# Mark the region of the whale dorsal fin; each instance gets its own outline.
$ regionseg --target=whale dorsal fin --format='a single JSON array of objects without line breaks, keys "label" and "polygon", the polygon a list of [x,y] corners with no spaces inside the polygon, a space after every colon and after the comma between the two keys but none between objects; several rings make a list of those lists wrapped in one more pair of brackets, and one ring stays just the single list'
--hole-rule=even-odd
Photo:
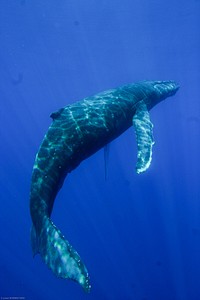
[{"label": "whale dorsal fin", "polygon": [[148,110],[144,101],[140,101],[137,105],[136,111],[134,116],[133,117],[133,125],[135,129],[138,151],[137,158],[136,171],[138,174],[143,172],[147,170],[150,165],[152,157],[152,147],[154,143],[153,136],[153,124],[151,123],[149,114]]},{"label": "whale dorsal fin", "polygon": [[53,120],[58,119],[61,115],[64,110],[64,108],[62,108],[57,111],[52,113],[50,116]]}]

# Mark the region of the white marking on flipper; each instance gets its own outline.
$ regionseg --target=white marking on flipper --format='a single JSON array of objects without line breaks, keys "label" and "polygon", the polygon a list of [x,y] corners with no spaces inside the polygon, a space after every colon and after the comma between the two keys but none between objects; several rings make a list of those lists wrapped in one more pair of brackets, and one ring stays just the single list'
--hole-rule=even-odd
[{"label": "white marking on flipper", "polygon": [[138,151],[137,158],[136,171],[138,174],[143,172],[147,170],[149,167],[151,163],[152,157],[152,147],[154,143],[153,136],[153,125],[150,120],[149,112],[148,111],[146,105],[143,101],[142,101],[138,103],[135,115],[133,117],[133,123],[135,130],[137,142]]}]

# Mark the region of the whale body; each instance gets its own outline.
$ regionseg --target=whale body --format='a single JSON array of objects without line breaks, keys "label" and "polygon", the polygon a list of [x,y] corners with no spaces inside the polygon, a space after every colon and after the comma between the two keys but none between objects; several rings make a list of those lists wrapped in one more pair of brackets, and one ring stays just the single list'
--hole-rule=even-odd
[{"label": "whale body", "polygon": [[57,227],[53,223],[50,217],[52,212],[54,201],[58,192],[62,185],[67,174],[77,167],[80,163],[116,138],[133,125],[135,129],[138,149],[136,171],[138,173],[144,172],[149,166],[151,161],[153,140],[152,125],[149,115],[149,110],[158,103],[166,98],[175,94],[179,87],[174,81],[142,81],[106,91],[67,106],[59,110],[51,115],[53,121],[44,138],[36,157],[33,169],[31,184],[30,199],[30,211],[32,220],[31,239],[32,250],[34,255],[39,253],[44,261],[57,277],[68,278],[77,282],[83,287],[85,291],[89,292],[91,287],[90,285],[88,272],[79,255],[65,238]]}]

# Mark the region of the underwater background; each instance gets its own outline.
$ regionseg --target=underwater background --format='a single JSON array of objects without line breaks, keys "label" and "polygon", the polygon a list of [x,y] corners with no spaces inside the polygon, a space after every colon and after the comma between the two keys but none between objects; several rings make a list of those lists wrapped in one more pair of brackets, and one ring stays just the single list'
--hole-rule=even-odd
[{"label": "underwater background", "polygon": [[[76,300],[200,300],[200,189],[199,185],[200,109],[200,1],[148,0],[83,0],[0,0],[0,295],[1,299],[11,299],[44,300],[67,299]],[[31,220],[29,212],[29,193],[32,169],[36,153],[51,121],[50,114],[63,106],[101,91],[144,79],[149,80],[176,80],[181,87],[175,96],[157,105],[150,113],[154,129],[153,163],[145,174],[137,175],[135,169],[137,150],[134,130],[131,128],[111,144],[107,163],[108,175],[105,181],[105,166],[103,149],[86,160],[68,176],[55,202],[52,219],[79,253],[89,271],[92,287],[90,294],[86,294],[76,282],[56,278],[43,262],[38,254],[33,260],[30,243]]]}]

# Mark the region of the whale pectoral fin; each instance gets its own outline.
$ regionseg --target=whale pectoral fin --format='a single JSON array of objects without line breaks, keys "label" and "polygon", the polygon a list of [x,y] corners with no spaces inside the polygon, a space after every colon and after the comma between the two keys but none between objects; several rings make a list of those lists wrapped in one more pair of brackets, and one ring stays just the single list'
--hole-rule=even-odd
[{"label": "whale pectoral fin", "polygon": [[[39,252],[42,258],[47,265],[53,272],[56,276],[62,278],[67,279],[71,279],[79,283],[83,287],[86,292],[89,292],[90,290],[89,278],[87,270],[85,266],[81,260],[78,254],[64,237],[60,231],[53,223],[48,217],[45,217],[42,226],[39,233],[37,234],[33,227],[31,233],[32,243],[32,247],[33,253]],[[37,245],[37,247],[34,246]]]},{"label": "whale pectoral fin", "polygon": [[138,151],[137,158],[136,171],[138,174],[143,172],[147,170],[149,168],[152,158],[152,147],[154,143],[153,136],[153,124],[151,123],[149,113],[147,109],[146,104],[142,101],[138,104],[135,115],[133,117],[133,123],[135,130],[137,142]]}]

